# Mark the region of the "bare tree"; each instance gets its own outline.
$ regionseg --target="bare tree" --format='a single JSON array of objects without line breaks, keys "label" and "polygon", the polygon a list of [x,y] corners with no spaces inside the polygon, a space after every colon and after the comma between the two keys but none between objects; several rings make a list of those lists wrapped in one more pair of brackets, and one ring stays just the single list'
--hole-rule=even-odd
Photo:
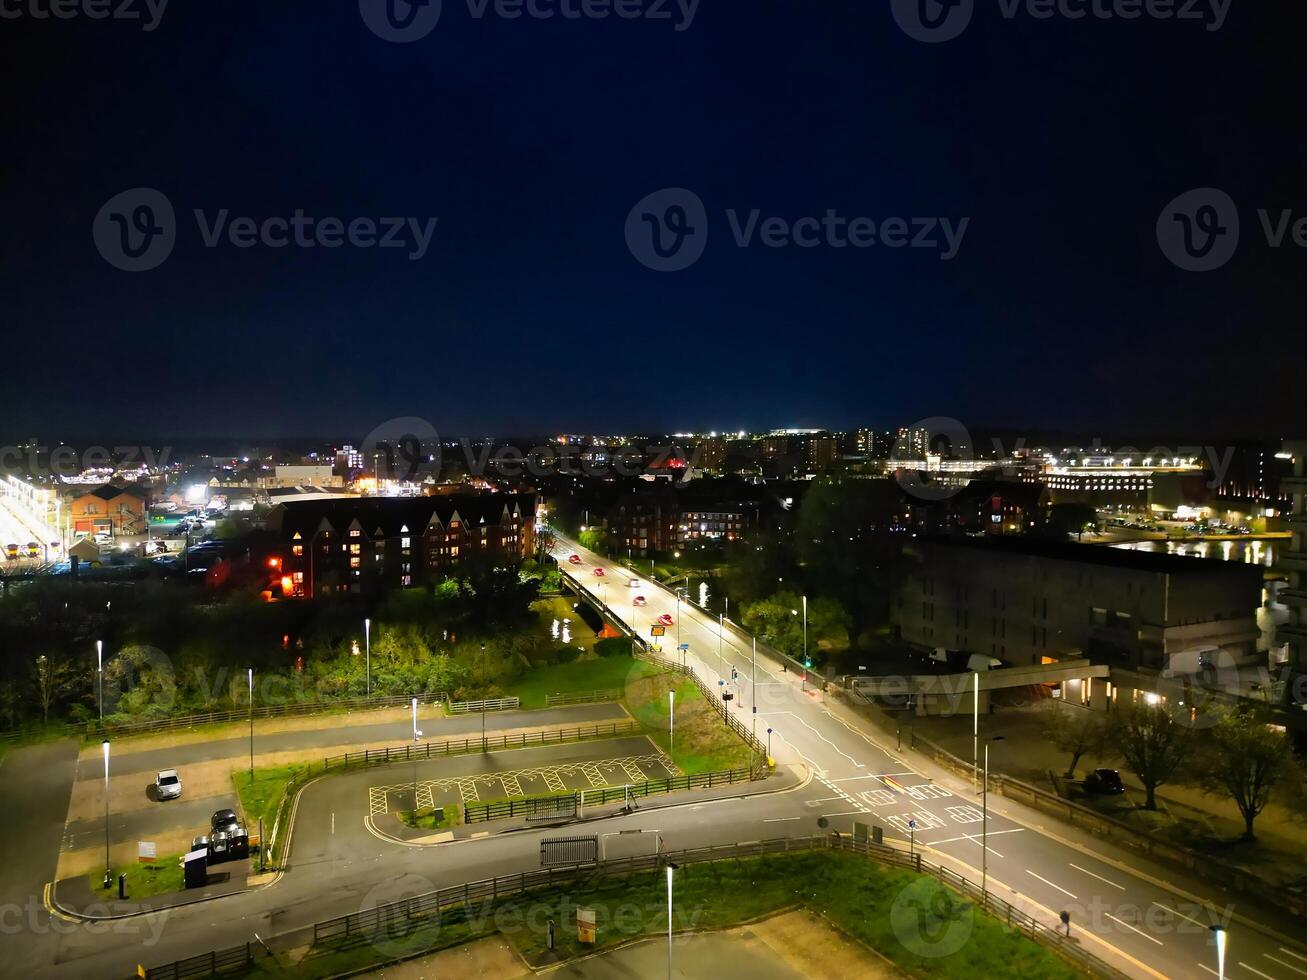
[{"label": "bare tree", "polygon": [[50,709],[58,699],[69,687],[73,678],[73,668],[67,661],[41,653],[36,659],[33,666],[34,679],[38,698],[43,714],[43,724],[48,724]]},{"label": "bare tree", "polygon": [[1209,732],[1209,740],[1201,756],[1199,783],[1206,792],[1215,795],[1224,795],[1234,800],[1245,822],[1244,841],[1255,840],[1254,821],[1267,805],[1273,791],[1281,784],[1291,787],[1298,782],[1293,778],[1295,763],[1291,746],[1286,734],[1272,729],[1250,711],[1228,711]]},{"label": "bare tree", "polygon": [[1070,754],[1071,760],[1065,775],[1072,777],[1081,758],[1087,754],[1098,754],[1106,747],[1108,739],[1106,717],[1090,710],[1060,704],[1052,700],[1044,710],[1041,726],[1045,736],[1058,750]]},{"label": "bare tree", "polygon": [[1146,795],[1145,808],[1156,810],[1156,788],[1174,779],[1189,758],[1193,742],[1193,733],[1187,726],[1171,714],[1164,705],[1143,703],[1119,707],[1112,713],[1109,725],[1109,745],[1123,760],[1126,766],[1143,784]]}]

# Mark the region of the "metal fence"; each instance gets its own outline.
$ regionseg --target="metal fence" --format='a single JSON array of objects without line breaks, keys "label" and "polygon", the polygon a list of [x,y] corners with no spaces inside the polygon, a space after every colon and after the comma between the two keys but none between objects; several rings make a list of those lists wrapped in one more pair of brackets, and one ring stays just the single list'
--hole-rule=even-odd
[{"label": "metal fence", "polygon": [[[452,886],[312,924],[312,946],[327,942],[340,943],[355,939],[364,942],[380,933],[406,932],[426,922],[440,923],[442,915],[459,908],[515,897],[529,892],[587,881],[600,876],[629,874],[661,869],[669,863],[680,865],[762,857],[775,854],[833,850],[859,855],[879,864],[929,875],[1030,939],[1050,949],[1086,973],[1109,980],[1127,980],[1127,975],[1078,945],[1055,926],[1041,922],[973,882],[941,866],[922,861],[920,854],[837,835],[771,839],[745,844],[716,845],[620,859],[570,867],[552,867]],[[146,970],[146,980],[181,980],[223,972],[248,967],[259,950],[248,945],[211,953]]]},{"label": "metal fence", "polygon": [[761,770],[742,768],[734,770],[684,775],[617,786],[583,789],[573,793],[539,797],[525,797],[517,799],[464,805],[464,823],[472,823],[516,817],[537,818],[548,816],[572,816],[587,807],[686,790],[712,787],[750,781],[761,776]]},{"label": "metal fence", "polygon": [[517,710],[520,705],[519,697],[508,697],[493,699],[473,700],[457,702],[447,700],[446,704],[448,712],[452,715],[456,714],[475,713],[485,711],[492,712],[496,711]]},{"label": "metal fence", "polygon": [[600,703],[617,701],[621,699],[623,691],[615,690],[600,690],[567,694],[550,694],[546,696],[546,705],[550,707],[570,705]]},{"label": "metal fence", "polygon": [[643,641],[637,638],[636,656],[666,670],[680,674],[692,680],[698,688],[706,701],[745,744],[756,753],[765,757],[766,749],[764,745],[731,711],[728,702],[722,700],[718,692],[713,691],[690,667],[657,655],[643,648]]}]

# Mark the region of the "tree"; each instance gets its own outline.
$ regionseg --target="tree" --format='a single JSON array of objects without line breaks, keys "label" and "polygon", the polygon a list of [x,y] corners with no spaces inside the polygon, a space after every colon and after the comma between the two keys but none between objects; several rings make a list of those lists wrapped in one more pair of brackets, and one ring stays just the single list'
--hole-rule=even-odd
[{"label": "tree", "polygon": [[1176,776],[1189,758],[1193,744],[1193,733],[1162,704],[1140,703],[1117,708],[1109,719],[1109,744],[1143,785],[1146,793],[1145,808],[1156,810],[1156,789]]},{"label": "tree", "polygon": [[1079,541],[1086,529],[1098,530],[1098,517],[1096,509],[1092,505],[1074,501],[1055,504],[1050,508],[1047,531],[1058,538],[1063,538],[1074,533]]},{"label": "tree", "polygon": [[1215,795],[1226,795],[1233,799],[1245,821],[1244,841],[1255,840],[1254,821],[1268,803],[1273,790],[1280,784],[1291,786],[1296,782],[1292,777],[1295,764],[1291,745],[1285,733],[1273,730],[1249,711],[1227,711],[1208,733],[1208,742],[1201,756],[1199,782],[1205,792]]},{"label": "tree", "polygon": [[[781,591],[763,600],[746,605],[741,619],[748,629],[759,634],[760,638],[790,656],[797,658],[803,653],[803,631],[802,598],[792,592]],[[817,644],[823,639],[838,642],[847,638],[848,617],[839,604],[829,599],[809,600],[808,611],[808,651],[811,658],[817,653]]]},{"label": "tree", "polygon": [[1054,701],[1047,704],[1041,724],[1044,735],[1056,748],[1072,756],[1065,775],[1072,777],[1080,760],[1084,755],[1100,753],[1107,745],[1108,734],[1105,716],[1095,712],[1074,707],[1068,707]]},{"label": "tree", "polygon": [[70,688],[73,678],[73,669],[69,663],[56,655],[41,654],[36,657],[33,667],[33,673],[38,698],[43,714],[43,724],[48,724],[50,710],[54,703]]}]

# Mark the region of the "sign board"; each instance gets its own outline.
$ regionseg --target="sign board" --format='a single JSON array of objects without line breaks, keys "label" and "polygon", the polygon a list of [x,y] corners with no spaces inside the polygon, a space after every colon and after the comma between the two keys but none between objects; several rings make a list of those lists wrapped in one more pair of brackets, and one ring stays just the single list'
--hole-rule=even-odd
[{"label": "sign board", "polygon": [[138,844],[138,863],[151,863],[155,861],[157,857],[157,848],[155,842],[140,841]]},{"label": "sign board", "polygon": [[659,625],[650,627],[650,635],[654,637],[661,637],[666,635],[666,627]]},{"label": "sign board", "polygon": [[578,942],[593,945],[596,941],[596,927],[595,910],[577,907]]},{"label": "sign board", "polygon": [[855,842],[860,843],[866,843],[870,835],[870,828],[868,824],[854,821],[853,826],[853,837]]},{"label": "sign board", "polygon": [[689,647],[689,643],[681,643],[678,647],[679,650],[684,651],[688,651]]}]

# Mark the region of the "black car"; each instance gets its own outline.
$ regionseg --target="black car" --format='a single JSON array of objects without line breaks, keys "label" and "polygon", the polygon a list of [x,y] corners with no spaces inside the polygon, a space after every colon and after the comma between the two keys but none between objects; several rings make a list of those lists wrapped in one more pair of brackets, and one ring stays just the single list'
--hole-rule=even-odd
[{"label": "black car", "polygon": [[224,809],[215,812],[212,816],[211,821],[211,832],[214,834],[231,830],[239,825],[239,820],[236,814],[230,809]]},{"label": "black car", "polygon": [[1116,795],[1125,793],[1125,787],[1118,770],[1112,769],[1095,769],[1085,778],[1084,787],[1087,792],[1106,795]]}]

